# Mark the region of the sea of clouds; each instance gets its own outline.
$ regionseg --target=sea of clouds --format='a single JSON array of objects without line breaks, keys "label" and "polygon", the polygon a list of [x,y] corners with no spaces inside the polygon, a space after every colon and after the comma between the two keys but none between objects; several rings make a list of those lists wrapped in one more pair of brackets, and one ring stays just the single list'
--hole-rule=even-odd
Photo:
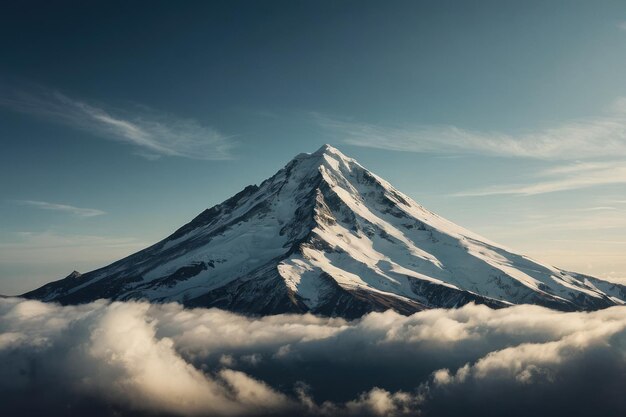
[{"label": "sea of clouds", "polygon": [[153,305],[141,302],[98,302],[77,306],[62,306],[14,298],[0,299],[0,415],[87,415],[93,416],[128,415],[252,416],[256,415],[305,416],[383,416],[406,415],[439,416],[477,415],[484,416],[626,416],[626,306],[587,313],[562,313],[535,306],[518,306],[499,310],[473,305],[451,310],[440,309],[421,312],[407,317],[390,311],[370,314],[354,321],[308,315],[280,315],[253,319],[216,309],[184,309],[178,304]]}]

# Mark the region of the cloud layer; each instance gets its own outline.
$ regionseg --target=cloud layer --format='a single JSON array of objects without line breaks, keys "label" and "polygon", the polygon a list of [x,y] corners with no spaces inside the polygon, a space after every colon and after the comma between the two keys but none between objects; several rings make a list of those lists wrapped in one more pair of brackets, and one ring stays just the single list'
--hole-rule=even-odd
[{"label": "cloud layer", "polygon": [[4,87],[0,92],[0,105],[13,110],[33,115],[50,121],[67,125],[106,139],[116,140],[135,146],[138,154],[149,159],[154,159],[164,156],[174,156],[210,160],[229,159],[233,143],[230,139],[212,128],[204,126],[191,119],[182,119],[169,115],[156,112],[143,107],[130,112],[119,109],[108,109],[71,98],[58,92],[42,88],[31,88],[27,90],[18,90]]},{"label": "cloud layer", "polygon": [[8,415],[63,415],[69,412],[96,415],[204,415],[227,416],[268,415],[364,415],[381,416],[404,415],[546,415],[623,415],[626,410],[623,388],[626,376],[626,306],[590,313],[560,313],[530,305],[498,310],[472,304],[457,310],[432,310],[405,317],[390,311],[370,314],[355,322],[304,315],[282,315],[253,319],[214,309],[183,310],[178,304],[157,305],[98,301],[88,305],[64,307],[17,299],[0,299],[0,413]]}]

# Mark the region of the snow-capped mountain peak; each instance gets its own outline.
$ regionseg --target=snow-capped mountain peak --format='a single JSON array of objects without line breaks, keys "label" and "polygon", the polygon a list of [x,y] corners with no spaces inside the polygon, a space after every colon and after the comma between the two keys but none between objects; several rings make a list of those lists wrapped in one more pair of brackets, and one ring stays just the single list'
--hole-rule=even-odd
[{"label": "snow-capped mountain peak", "polygon": [[215,306],[253,314],[309,311],[320,314],[355,317],[370,311],[391,308],[406,313],[433,307],[455,307],[472,301],[498,307],[521,303],[532,303],[567,310],[600,308],[625,303],[626,288],[597,279],[563,271],[516,254],[429,211],[332,146],[326,144],[313,153],[298,155],[273,176],[257,186],[249,186],[228,200],[205,211],[163,241],[106,267],[81,275],[72,275],[29,293],[24,296],[68,303],[84,302],[99,298],[128,299],[146,299],[159,302],[178,301],[190,306]]}]

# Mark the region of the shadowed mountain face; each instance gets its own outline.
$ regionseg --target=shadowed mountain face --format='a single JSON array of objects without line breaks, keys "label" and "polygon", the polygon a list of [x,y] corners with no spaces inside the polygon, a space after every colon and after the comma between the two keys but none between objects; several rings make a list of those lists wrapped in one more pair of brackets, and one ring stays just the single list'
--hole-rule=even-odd
[{"label": "shadowed mountain face", "polygon": [[217,307],[249,314],[312,313],[350,318],[390,308],[406,314],[428,308],[455,307],[472,302],[498,307],[524,303],[536,304],[562,310],[592,310],[625,303],[626,287],[554,268],[509,251],[430,212],[334,148],[326,145],[312,154],[300,154],[260,186],[249,186],[228,200],[205,211],[161,242],[106,267],[84,274],[74,272],[64,279],[50,283],[23,296],[67,304],[88,302],[100,298],[120,300],[145,299],[155,302],[177,301],[187,306]]}]

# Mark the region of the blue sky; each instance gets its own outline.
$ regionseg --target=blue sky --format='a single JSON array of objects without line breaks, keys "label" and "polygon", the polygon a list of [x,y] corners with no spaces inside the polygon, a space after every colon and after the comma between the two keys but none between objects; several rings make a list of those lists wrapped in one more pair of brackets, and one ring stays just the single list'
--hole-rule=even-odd
[{"label": "blue sky", "polygon": [[302,1],[146,2],[31,2],[6,5],[0,18],[0,218],[0,294],[18,294],[77,269],[83,272],[106,264],[161,239],[207,207],[219,203],[244,187],[269,177],[295,155],[331,143],[433,211],[506,246],[563,268],[615,279],[626,278],[626,5],[623,1],[405,1],[385,2],[349,1]]}]

